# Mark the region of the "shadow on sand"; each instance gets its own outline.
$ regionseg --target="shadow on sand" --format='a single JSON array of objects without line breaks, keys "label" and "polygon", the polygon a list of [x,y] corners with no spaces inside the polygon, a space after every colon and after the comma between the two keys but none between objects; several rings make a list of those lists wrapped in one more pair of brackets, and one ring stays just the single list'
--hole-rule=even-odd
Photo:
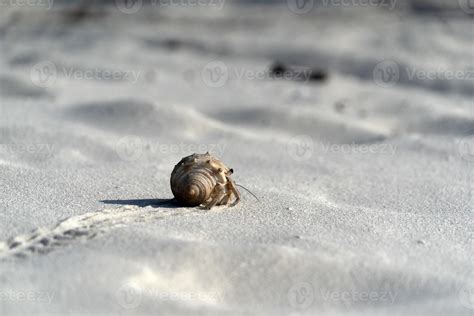
[{"label": "shadow on sand", "polygon": [[175,199],[126,199],[122,200],[101,200],[100,202],[107,204],[128,205],[132,205],[142,207],[152,206],[153,207],[172,208],[176,208],[181,207],[176,201]]}]

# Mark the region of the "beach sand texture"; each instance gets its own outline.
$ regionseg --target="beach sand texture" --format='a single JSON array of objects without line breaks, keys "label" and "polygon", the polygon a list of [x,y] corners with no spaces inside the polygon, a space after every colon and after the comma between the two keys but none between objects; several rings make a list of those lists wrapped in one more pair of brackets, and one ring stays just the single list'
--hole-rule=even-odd
[{"label": "beach sand texture", "polygon": [[[291,1],[280,4],[234,3],[211,7],[143,6],[137,13],[123,12],[112,6],[83,13],[55,5],[52,10],[2,7],[0,23],[0,315],[84,315],[115,314],[150,315],[474,315],[473,213],[474,191],[473,18],[466,11],[438,7],[435,1],[390,10],[379,7],[326,7],[317,1],[308,13],[295,14]],[[243,189],[241,203],[232,208],[185,208],[175,204],[169,185],[170,171],[183,156],[209,151],[234,170],[234,180],[256,194],[258,201]],[[269,68],[277,61],[296,68],[300,80],[273,77]],[[325,80],[307,80],[310,68],[327,71]]]}]

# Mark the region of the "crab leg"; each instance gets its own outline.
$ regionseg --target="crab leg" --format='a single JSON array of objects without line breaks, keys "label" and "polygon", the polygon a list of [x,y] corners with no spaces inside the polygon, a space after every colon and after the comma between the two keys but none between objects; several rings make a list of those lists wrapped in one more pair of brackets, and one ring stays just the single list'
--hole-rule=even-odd
[{"label": "crab leg", "polygon": [[240,199],[240,194],[238,190],[236,189],[234,181],[228,177],[227,178],[228,184],[231,191],[235,196],[235,201],[230,205],[231,207],[234,206],[239,203]]},{"label": "crab leg", "polygon": [[213,207],[223,199],[225,195],[226,194],[224,185],[217,183],[213,190],[213,191],[211,195],[211,200],[203,206],[208,210],[211,209]]}]

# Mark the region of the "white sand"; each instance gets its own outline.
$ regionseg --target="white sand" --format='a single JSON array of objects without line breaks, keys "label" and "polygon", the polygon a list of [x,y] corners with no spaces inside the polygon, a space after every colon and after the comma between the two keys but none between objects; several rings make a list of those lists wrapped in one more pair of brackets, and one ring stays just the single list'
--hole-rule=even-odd
[{"label": "white sand", "polygon": [[[57,8],[48,12],[1,8],[0,30],[0,315],[56,314],[245,315],[474,315],[473,217],[474,141],[473,76],[474,20],[460,10],[441,10],[434,0],[429,7],[399,8],[393,12],[381,8],[320,9],[299,17],[282,5],[225,6],[222,11],[205,8],[143,8],[136,14],[127,15],[114,10],[100,17],[69,23]],[[259,196],[260,203],[242,189],[243,202],[233,208],[182,208],[170,203],[169,174],[182,156],[209,150],[235,170],[235,180]],[[269,79],[268,68],[275,60],[329,70],[327,83],[308,83]],[[399,80],[382,81],[381,73],[394,64],[386,59],[397,61]],[[458,73],[458,79],[449,78],[449,71]]]}]

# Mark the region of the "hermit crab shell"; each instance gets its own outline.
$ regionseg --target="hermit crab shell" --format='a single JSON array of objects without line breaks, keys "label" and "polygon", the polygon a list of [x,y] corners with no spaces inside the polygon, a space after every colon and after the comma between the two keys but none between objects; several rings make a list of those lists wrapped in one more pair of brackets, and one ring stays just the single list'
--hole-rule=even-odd
[{"label": "hermit crab shell", "polygon": [[[227,190],[226,186],[234,184],[230,178],[233,170],[226,166],[216,158],[207,153],[205,154],[194,154],[183,158],[174,168],[171,175],[170,183],[173,194],[178,202],[183,205],[190,206],[197,206],[202,204],[217,205],[227,203],[232,193],[231,190]],[[215,190],[216,186],[222,189],[222,196],[228,195],[228,198],[219,198],[215,195],[218,190]]]}]

